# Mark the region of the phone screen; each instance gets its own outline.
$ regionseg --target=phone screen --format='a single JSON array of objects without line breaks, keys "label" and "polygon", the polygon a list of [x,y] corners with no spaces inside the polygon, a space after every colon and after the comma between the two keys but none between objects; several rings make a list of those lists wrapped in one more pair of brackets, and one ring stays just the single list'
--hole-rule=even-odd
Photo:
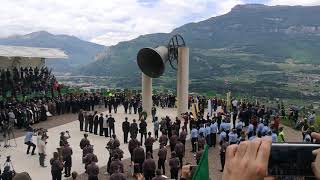
[{"label": "phone screen", "polygon": [[314,144],[292,143],[273,143],[271,149],[269,160],[268,175],[275,176],[296,176],[313,177],[314,175],[311,167],[311,163],[315,161],[315,157],[312,153],[313,150],[320,148],[320,144]]}]

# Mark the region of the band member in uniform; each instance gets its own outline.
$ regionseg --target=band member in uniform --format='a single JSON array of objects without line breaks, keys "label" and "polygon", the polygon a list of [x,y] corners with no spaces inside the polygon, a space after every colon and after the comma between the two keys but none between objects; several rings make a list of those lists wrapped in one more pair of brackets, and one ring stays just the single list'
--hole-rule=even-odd
[{"label": "band member in uniform", "polygon": [[147,157],[143,164],[143,172],[145,180],[152,180],[153,177],[155,177],[156,165],[155,161],[151,158],[151,153],[149,152],[147,152],[147,156],[145,157]]},{"label": "band member in uniform", "polygon": [[[115,134],[115,127],[114,126],[115,120],[110,113],[108,120],[109,126],[110,137]],[[111,133],[112,130],[112,135]]]},{"label": "band member in uniform", "polygon": [[128,136],[130,129],[130,122],[129,124],[128,119],[129,118],[125,117],[125,120],[122,124],[122,128],[124,135],[124,142],[125,144],[128,143]]},{"label": "band member in uniform", "polygon": [[63,164],[59,158],[59,156],[58,152],[54,152],[53,157],[50,161],[51,167],[52,180],[61,180],[62,176]]},{"label": "band member in uniform", "polygon": [[65,177],[70,177],[71,173],[72,161],[72,156],[73,152],[72,149],[68,143],[66,143],[64,149],[63,147],[62,153],[65,169]]},{"label": "band member in uniform", "polygon": [[110,176],[114,173],[115,173],[117,168],[115,167],[119,167],[119,172],[124,173],[124,166],[120,159],[119,158],[117,153],[116,152],[113,156],[112,161],[110,165]]},{"label": "band member in uniform", "polygon": [[156,140],[152,137],[151,136],[151,132],[148,132],[148,137],[145,142],[146,152],[146,154],[150,153],[151,157],[152,159],[153,157],[153,144],[155,141]]},{"label": "band member in uniform", "polygon": [[98,112],[96,110],[94,114],[96,114],[94,116],[93,127],[94,131],[93,129],[95,135],[97,135],[98,130],[99,120]]},{"label": "band member in uniform", "polygon": [[171,159],[169,161],[170,171],[171,175],[171,179],[178,179],[178,175],[180,166],[179,160],[176,156],[176,154],[173,150],[171,153]]},{"label": "band member in uniform", "polygon": [[164,144],[160,144],[160,148],[158,152],[158,158],[159,156],[158,163],[158,169],[163,170],[163,174],[165,174],[165,163],[167,154],[167,150],[165,145]]},{"label": "band member in uniform", "polygon": [[147,122],[146,124],[145,120],[141,119],[141,121],[139,125],[139,130],[141,137],[141,143],[143,143],[143,136],[145,141],[146,140],[147,132]]},{"label": "band member in uniform", "polygon": [[159,143],[165,145],[163,146],[167,146],[168,140],[168,138],[165,132],[163,132],[159,139]]},{"label": "band member in uniform", "polygon": [[185,149],[183,143],[182,143],[178,140],[176,145],[175,146],[175,150],[173,150],[177,153],[176,154],[180,161],[180,168],[182,168],[183,162],[183,158],[185,154]]},{"label": "band member in uniform", "polygon": [[103,127],[104,123],[104,120],[103,113],[101,113],[99,119],[99,135],[102,136],[103,136],[104,130],[104,125]]},{"label": "band member in uniform", "polygon": [[78,119],[80,124],[80,131],[83,131],[84,118],[85,120],[83,109],[80,109],[80,111],[78,115]]},{"label": "band member in uniform", "polygon": [[133,162],[133,152],[136,147],[139,147],[137,146],[141,143],[136,139],[136,135],[131,135],[131,139],[129,140],[128,149],[130,153],[131,157],[131,161]]},{"label": "band member in uniform", "polygon": [[91,161],[90,165],[89,163],[87,167],[88,180],[98,180],[99,168],[96,164],[96,162],[95,161]]},{"label": "band member in uniform", "polygon": [[139,164],[139,172],[142,173],[142,166],[145,159],[145,152],[143,148],[142,148],[140,143],[138,143],[138,147],[136,147],[133,151],[133,160],[135,164]]},{"label": "band member in uniform", "polygon": [[131,123],[130,128],[130,134],[131,136],[135,136],[136,137],[138,133],[138,126],[135,119],[133,119],[133,123]]}]

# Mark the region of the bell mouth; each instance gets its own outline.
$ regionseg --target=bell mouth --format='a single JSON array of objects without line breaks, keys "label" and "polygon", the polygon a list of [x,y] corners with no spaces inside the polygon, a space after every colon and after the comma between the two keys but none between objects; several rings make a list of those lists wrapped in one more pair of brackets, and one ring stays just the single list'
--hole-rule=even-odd
[{"label": "bell mouth", "polygon": [[161,76],[164,72],[165,68],[165,65],[163,61],[161,56],[158,53],[158,52],[151,48],[144,48],[140,50],[139,51],[137,57],[137,63],[141,71],[146,75],[152,78],[157,78]]}]

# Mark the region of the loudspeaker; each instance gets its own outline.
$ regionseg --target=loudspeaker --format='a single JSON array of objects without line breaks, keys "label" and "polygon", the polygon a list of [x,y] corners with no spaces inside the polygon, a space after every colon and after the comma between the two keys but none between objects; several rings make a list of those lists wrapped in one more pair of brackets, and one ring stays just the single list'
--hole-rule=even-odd
[{"label": "loudspeaker", "polygon": [[139,67],[144,74],[152,78],[157,78],[161,76],[164,72],[165,68],[165,65],[168,60],[168,48],[164,46],[159,46],[155,49],[151,48],[144,48],[140,50],[139,51],[137,55],[137,62]]}]

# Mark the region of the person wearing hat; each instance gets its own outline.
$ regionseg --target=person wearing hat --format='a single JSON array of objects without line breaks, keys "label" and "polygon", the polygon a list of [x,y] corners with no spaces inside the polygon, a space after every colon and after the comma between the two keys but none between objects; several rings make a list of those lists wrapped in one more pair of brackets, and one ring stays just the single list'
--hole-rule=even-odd
[{"label": "person wearing hat", "polygon": [[145,180],[150,180],[154,177],[155,177],[156,164],[154,160],[152,159],[151,154],[150,152],[147,152],[147,157],[145,161],[143,163],[143,172]]},{"label": "person wearing hat", "polygon": [[171,154],[171,159],[169,161],[170,171],[171,175],[171,179],[178,179],[178,175],[180,166],[179,160],[176,156],[176,152],[174,151],[172,151]]},{"label": "person wearing hat", "polygon": [[128,135],[130,131],[130,123],[128,122],[128,118],[126,117],[125,116],[125,120],[122,124],[122,128],[124,135],[124,142],[125,144],[128,143]]},{"label": "person wearing hat", "polygon": [[139,164],[139,172],[142,173],[142,166],[145,159],[145,152],[143,148],[141,146],[140,141],[138,144],[138,148],[137,146],[133,151],[133,160],[135,164]]},{"label": "person wearing hat", "polygon": [[90,165],[89,163],[87,167],[88,180],[98,180],[99,168],[95,161],[91,161]]},{"label": "person wearing hat", "polygon": [[155,141],[156,140],[152,137],[151,136],[151,132],[148,132],[148,137],[145,142],[146,152],[147,155],[149,151],[151,155],[151,158],[153,158],[153,145]]},{"label": "person wearing hat", "polygon": [[51,168],[52,180],[61,180],[62,173],[63,167],[63,163],[60,161],[58,152],[54,152],[53,154],[53,158],[50,160]]},{"label": "person wearing hat", "polygon": [[167,149],[165,145],[164,144],[160,144],[160,148],[158,152],[158,168],[159,170],[163,169],[163,174],[165,174],[165,164],[167,153]]},{"label": "person wearing hat", "polygon": [[116,152],[114,155],[113,153],[112,161],[110,165],[110,176],[114,173],[116,172],[117,168],[118,166],[119,168],[119,172],[124,173],[124,166],[120,159],[119,158],[118,154]]},{"label": "person wearing hat", "polygon": [[68,143],[66,145],[65,143],[64,149],[63,147],[62,153],[65,169],[65,177],[70,177],[71,173],[72,161],[72,155],[73,153],[72,149]]}]

